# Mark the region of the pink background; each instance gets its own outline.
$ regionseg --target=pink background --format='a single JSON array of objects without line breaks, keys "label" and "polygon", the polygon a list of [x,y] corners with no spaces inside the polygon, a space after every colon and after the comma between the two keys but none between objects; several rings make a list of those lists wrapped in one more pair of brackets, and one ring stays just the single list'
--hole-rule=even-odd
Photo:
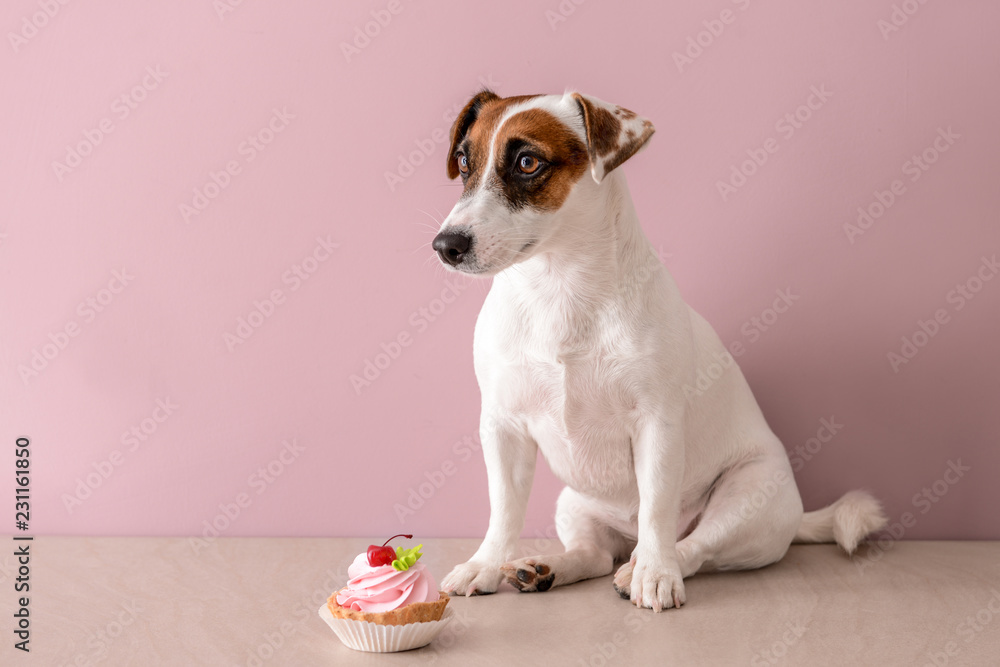
[{"label": "pink background", "polygon": [[[441,300],[449,278],[428,248],[436,228],[461,191],[445,177],[443,136],[456,110],[485,81],[504,95],[577,89],[638,111],[659,129],[648,149],[625,166],[643,226],[690,303],[712,322],[724,341],[745,344],[739,360],[772,426],[792,451],[820,433],[796,474],[806,505],[813,509],[858,486],[884,498],[890,517],[916,516],[905,538],[997,538],[999,389],[1000,281],[980,262],[1000,251],[997,126],[1000,6],[992,2],[897,2],[899,29],[883,34],[895,11],[893,1],[612,3],[532,2],[272,2],[246,0],[221,15],[210,1],[159,2],[20,0],[6,2],[0,15],[3,149],[0,155],[0,385],[2,468],[10,470],[15,436],[32,438],[32,530],[39,534],[198,535],[213,521],[224,535],[483,535],[489,514],[482,458],[462,441],[477,433],[479,395],[472,370],[471,331],[488,283],[462,281]],[[560,486],[542,463],[537,476],[525,535],[552,535],[552,504]],[[888,357],[941,309],[945,320],[909,362],[894,370]],[[717,184],[766,145],[774,152],[724,199]],[[863,208],[888,200],[897,179],[892,205],[852,243],[845,229]],[[278,289],[278,301],[245,341],[234,345],[238,322]],[[353,54],[342,49],[378,17],[386,24]],[[356,392],[350,376],[364,373],[366,360],[386,367]],[[780,289],[799,297],[785,313],[767,313]],[[968,302],[948,293],[969,282],[980,289]],[[917,173],[906,163],[926,150],[933,163]],[[0,476],[0,498],[13,498],[10,473]],[[969,470],[944,482],[949,461]],[[829,438],[821,419],[843,426]],[[208,204],[186,219],[180,207]],[[799,112],[798,128],[781,119]]]}]

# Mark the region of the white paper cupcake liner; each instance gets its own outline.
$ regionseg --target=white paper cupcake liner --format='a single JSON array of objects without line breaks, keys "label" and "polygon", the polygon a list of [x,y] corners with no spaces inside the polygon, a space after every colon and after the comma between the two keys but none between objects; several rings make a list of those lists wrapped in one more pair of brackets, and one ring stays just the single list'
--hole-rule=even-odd
[{"label": "white paper cupcake liner", "polygon": [[450,607],[446,607],[441,619],[437,621],[420,622],[403,625],[381,625],[370,622],[334,617],[325,603],[319,610],[319,615],[331,628],[345,645],[354,650],[370,652],[399,652],[422,647],[430,643],[439,634],[455,614]]}]

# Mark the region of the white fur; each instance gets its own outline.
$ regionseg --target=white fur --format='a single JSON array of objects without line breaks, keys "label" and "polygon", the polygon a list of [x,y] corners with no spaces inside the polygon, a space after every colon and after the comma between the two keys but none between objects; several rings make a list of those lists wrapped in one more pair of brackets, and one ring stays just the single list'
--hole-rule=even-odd
[{"label": "white fur", "polygon": [[[578,180],[560,210],[547,213],[526,209],[511,213],[487,178],[472,196],[462,199],[442,225],[442,231],[465,228],[476,238],[464,271],[496,276],[474,330],[475,368],[482,395],[481,437],[488,473],[491,516],[484,542],[469,562],[458,566],[443,580],[443,589],[459,595],[494,592],[505,576],[525,591],[537,584],[517,579],[517,572],[545,564],[558,585],[612,573],[615,561],[625,561],[615,578],[615,586],[636,605],[659,611],[685,602],[683,579],[699,571],[758,567],[780,560],[795,537],[809,541],[836,539],[850,552],[864,535],[884,524],[876,500],[859,491],[826,510],[805,515],[784,448],[768,426],[738,366],[727,362],[721,376],[702,392],[693,389],[698,371],[732,359],[711,326],[687,305],[641,229],[621,168]],[[557,506],[555,527],[566,551],[559,555],[513,560],[524,517],[538,449],[565,485]],[[585,141],[586,135],[578,107],[569,94],[537,98],[517,108],[536,106],[550,110]]]}]

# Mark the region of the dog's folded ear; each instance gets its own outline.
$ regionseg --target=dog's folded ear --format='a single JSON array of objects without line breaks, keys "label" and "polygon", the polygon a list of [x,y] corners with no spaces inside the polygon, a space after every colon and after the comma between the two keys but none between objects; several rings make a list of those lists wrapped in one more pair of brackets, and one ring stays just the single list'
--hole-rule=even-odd
[{"label": "dog's folded ear", "polygon": [[449,179],[454,179],[459,176],[460,172],[455,156],[455,152],[458,145],[464,138],[475,121],[481,109],[486,103],[501,98],[490,90],[484,89],[472,97],[456,118],[451,128],[450,135],[450,146],[447,157],[447,174]]},{"label": "dog's folded ear", "polygon": [[571,95],[578,105],[583,121],[591,167],[591,173],[596,183],[601,183],[605,175],[623,163],[646,145],[655,130],[651,122],[629,110],[586,95],[572,93]]}]

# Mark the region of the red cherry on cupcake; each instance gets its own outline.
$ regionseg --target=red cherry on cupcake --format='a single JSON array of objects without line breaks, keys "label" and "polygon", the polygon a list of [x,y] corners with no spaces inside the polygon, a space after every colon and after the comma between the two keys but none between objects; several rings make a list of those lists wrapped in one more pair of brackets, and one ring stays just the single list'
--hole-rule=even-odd
[{"label": "red cherry on cupcake", "polygon": [[398,537],[404,537],[407,539],[412,539],[413,535],[409,534],[400,534],[390,537],[382,546],[370,545],[367,550],[367,558],[369,566],[374,567],[385,565],[391,565],[397,556],[394,548],[387,545],[389,541]]}]

